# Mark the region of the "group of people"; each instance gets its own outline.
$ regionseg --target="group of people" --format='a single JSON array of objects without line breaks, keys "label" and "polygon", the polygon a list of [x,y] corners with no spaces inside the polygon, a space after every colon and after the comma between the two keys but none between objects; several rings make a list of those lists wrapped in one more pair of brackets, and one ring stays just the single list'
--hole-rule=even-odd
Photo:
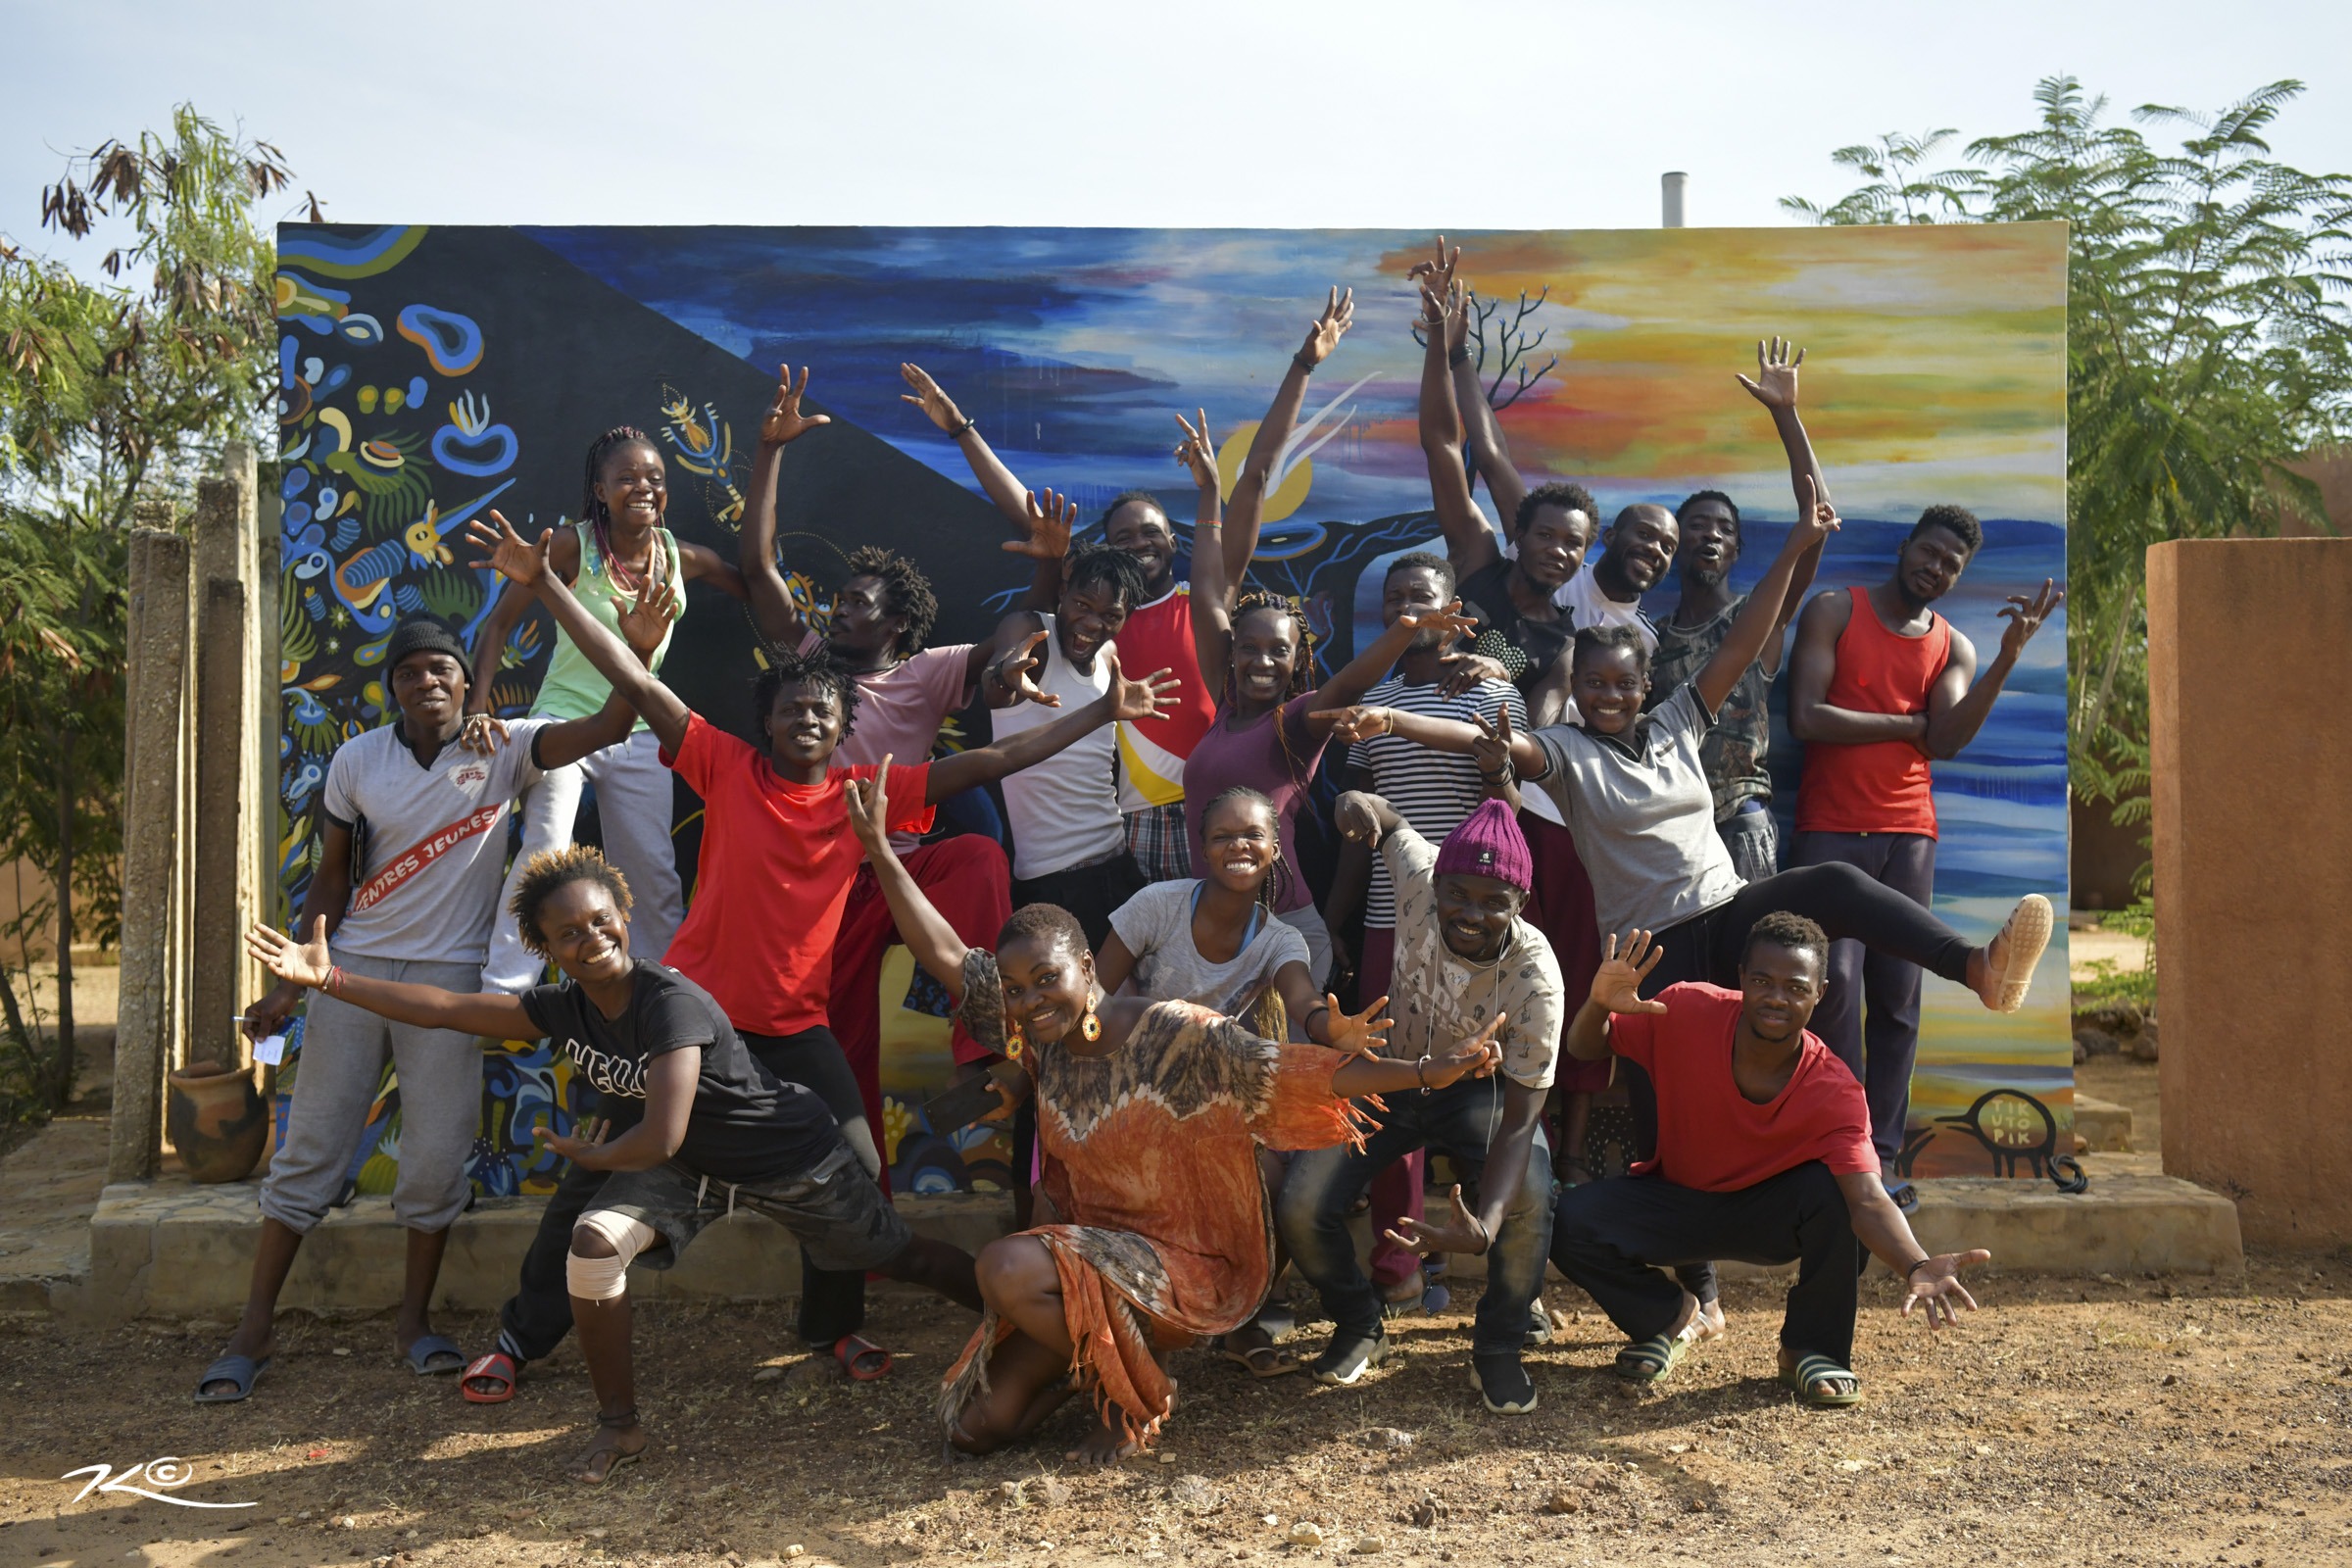
[{"label": "group of people", "polygon": [[[798,443],[827,440],[788,367],[762,420],[736,562],[670,535],[661,450],[631,429],[590,447],[579,521],[525,539],[495,512],[469,531],[507,586],[471,650],[429,615],[403,619],[383,655],[396,722],[344,745],[328,767],[316,870],[293,934],[257,926],[248,946],[280,983],[245,1014],[256,1037],[308,1010],[287,1133],[262,1187],[263,1229],[246,1314],[196,1389],[201,1402],[243,1400],[270,1358],[275,1299],[303,1238],[335,1201],[387,1058],[403,1092],[396,1211],[410,1238],[396,1346],[417,1374],[455,1373],[466,1400],[496,1402],[576,1327],[599,1407],[580,1477],[596,1483],[645,1450],[631,1369],[628,1266],[668,1267],[702,1228],[743,1206],[778,1221],[801,1247],[800,1334],[854,1379],[887,1375],[890,1353],[860,1334],[868,1273],[921,1285],[980,1316],[940,1396],[945,1440],[970,1453],[1023,1442],[1074,1393],[1097,1406],[1081,1456],[1106,1460],[1150,1442],[1174,1406],[1167,1352],[1204,1342],[1258,1378],[1302,1368],[1259,1315],[1286,1266],[1318,1291],[1333,1333],[1304,1366],[1321,1383],[1354,1384],[1387,1354],[1386,1318],[1422,1300],[1425,1258],[1483,1255],[1471,1367],[1486,1409],[1531,1411],[1546,1263],[1589,1292],[1626,1336],[1616,1372],[1651,1384],[1722,1325],[1715,1261],[1798,1262],[1780,1344],[1784,1381],[1810,1406],[1850,1405],[1858,1273],[1877,1255],[1932,1323],[1972,1305],[1960,1273],[1986,1253],[1930,1254],[1910,1233],[1897,1175],[1923,968],[2015,1011],[2050,933],[2050,904],[2031,895],[1984,947],[1934,915],[1932,760],[1967,745],[2060,591],[2016,596],[1989,664],[1935,610],[1983,542],[1969,513],[1929,508],[1883,582],[1804,598],[1838,514],[1798,415],[1798,353],[1774,340],[1740,383],[1772,419],[1788,459],[1798,516],[1753,590],[1733,593],[1740,510],[1719,491],[1603,515],[1584,487],[1520,479],[1466,347],[1469,294],[1445,244],[1421,266],[1419,423],[1443,545],[1385,563],[1381,634],[1325,678],[1298,606],[1246,586],[1267,490],[1314,375],[1353,325],[1352,295],[1335,288],[1287,368],[1227,498],[1203,412],[1173,449],[1199,494],[1188,549],[1152,493],[1121,494],[1084,544],[1067,499],[1024,487],[928,374],[905,365],[908,401],[958,446],[1035,570],[1026,600],[979,644],[928,647],[938,600],[912,561],[861,546],[822,618],[795,596],[776,559],[776,504]],[[1017,1231],[973,1254],[912,1233],[889,1201],[879,1091],[879,973],[900,943],[952,1000],[956,1061],[1012,1126]],[[539,1132],[567,1162],[490,1349],[469,1361],[427,1313],[448,1227],[465,1205],[484,1041],[551,1039],[595,1098],[571,1133]],[[745,601],[762,643],[751,738],[709,724],[659,674],[693,581]],[[1787,870],[1772,830],[1767,700],[1792,620],[1790,726],[1808,745]],[[528,718],[492,717],[488,693],[516,616],[536,602],[561,634]],[[1630,1175],[1598,1180],[1584,1158],[1589,1103],[1614,1078],[1629,1091],[1641,1157]],[[704,803],[700,862],[688,904],[668,846],[672,775]],[[1011,836],[940,833],[933,808],[993,785]],[[942,724],[979,693],[993,711],[990,745],[934,753]],[[583,784],[595,787],[603,851],[571,843]],[[1435,1216],[1422,1209],[1429,1152],[1460,1176]],[[1348,1220],[1368,1200],[1377,1246],[1366,1265]]]}]

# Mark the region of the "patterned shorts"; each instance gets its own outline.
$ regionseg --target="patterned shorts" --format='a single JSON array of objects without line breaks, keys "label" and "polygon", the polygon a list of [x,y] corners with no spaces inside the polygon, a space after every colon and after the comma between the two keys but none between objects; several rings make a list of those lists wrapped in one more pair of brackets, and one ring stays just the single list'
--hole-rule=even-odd
[{"label": "patterned shorts", "polygon": [[677,1163],[612,1175],[593,1202],[594,1209],[619,1212],[659,1232],[669,1247],[641,1258],[647,1267],[670,1267],[699,1232],[740,1207],[763,1214],[795,1235],[816,1267],[840,1271],[866,1270],[884,1265],[906,1248],[911,1236],[890,1200],[864,1172],[846,1144],[841,1144],[813,1169],[799,1177],[775,1183],[736,1185],[699,1178]]},{"label": "patterned shorts", "polygon": [[1150,883],[1188,879],[1192,873],[1184,804],[1180,803],[1143,808],[1126,814],[1124,818],[1128,850]]}]

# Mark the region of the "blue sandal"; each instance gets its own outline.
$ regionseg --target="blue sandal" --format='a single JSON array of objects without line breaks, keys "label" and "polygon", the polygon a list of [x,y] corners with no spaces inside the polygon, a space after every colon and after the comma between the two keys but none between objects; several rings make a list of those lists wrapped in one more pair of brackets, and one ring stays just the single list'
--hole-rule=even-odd
[{"label": "blue sandal", "polygon": [[[404,1355],[409,1365],[417,1376],[438,1376],[456,1373],[466,1365],[466,1359],[461,1348],[447,1337],[434,1334],[421,1337],[411,1346]],[[447,1364],[433,1365],[435,1357],[448,1357]]]},{"label": "blue sandal", "polygon": [[[270,1363],[270,1357],[265,1356],[259,1359],[230,1352],[220,1357],[208,1367],[200,1379],[193,1400],[199,1403],[240,1402],[248,1397],[258,1377]],[[233,1383],[233,1391],[221,1393],[206,1393],[207,1385],[222,1381]]]}]

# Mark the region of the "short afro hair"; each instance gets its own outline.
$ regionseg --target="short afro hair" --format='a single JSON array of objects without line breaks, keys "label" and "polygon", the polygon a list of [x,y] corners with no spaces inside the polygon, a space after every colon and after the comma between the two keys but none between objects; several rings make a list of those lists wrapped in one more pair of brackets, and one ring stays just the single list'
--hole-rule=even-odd
[{"label": "short afro hair", "polygon": [[1100,584],[1110,591],[1114,605],[1123,609],[1133,609],[1141,600],[1148,581],[1147,570],[1141,558],[1130,552],[1103,545],[1089,544],[1076,549],[1065,564],[1064,584],[1069,591]]},{"label": "short afro hair", "polygon": [[844,738],[851,733],[861,693],[852,675],[823,651],[808,655],[768,647],[761,652],[766,662],[754,684],[755,722],[763,722],[779,691],[789,685],[809,685],[830,692],[842,712]]},{"label": "short afro hair", "polygon": [[1829,955],[1829,939],[1821,926],[1811,919],[1786,910],[1777,910],[1764,914],[1749,929],[1741,953],[1741,964],[1743,968],[1752,950],[1760,943],[1778,946],[1791,952],[1809,951],[1815,954],[1826,972]]},{"label": "short afro hair", "polygon": [[999,952],[1015,941],[1033,940],[1063,944],[1074,956],[1091,956],[1092,949],[1078,920],[1070,911],[1054,904],[1032,903],[1015,909],[1000,930],[996,945]]},{"label": "short afro hair", "polygon": [[1961,541],[1968,555],[1973,558],[1983,544],[1983,525],[1974,514],[1956,505],[1938,504],[1926,508],[1915,525],[1906,536],[1905,543],[1910,543],[1930,528],[1939,528],[1949,532]]},{"label": "short afro hair", "polygon": [[1425,569],[1432,571],[1438,579],[1442,595],[1450,596],[1454,593],[1458,580],[1454,567],[1446,558],[1430,552],[1416,551],[1396,558],[1388,566],[1384,575],[1384,582],[1402,570]]},{"label": "short afro hair", "polygon": [[1646,675],[1650,667],[1650,650],[1639,629],[1631,624],[1580,628],[1575,633],[1571,654],[1571,671],[1581,668],[1587,661],[1608,650],[1627,649],[1633,653],[1638,670]]},{"label": "short afro hair", "polygon": [[1549,506],[1582,513],[1588,521],[1588,544],[1597,537],[1601,524],[1601,514],[1598,504],[1586,488],[1573,482],[1546,482],[1529,491],[1523,498],[1514,514],[1512,529],[1514,538],[1525,533],[1538,508]]},{"label": "short afro hair", "polygon": [[1674,514],[1679,526],[1690,508],[1702,502],[1713,502],[1721,505],[1729,514],[1734,525],[1735,537],[1740,536],[1741,522],[1740,509],[1729,495],[1717,489],[1703,489],[1689,495],[1675,510]]},{"label": "short afro hair", "polygon": [[922,651],[938,616],[939,603],[926,575],[909,559],[880,546],[866,545],[852,551],[846,559],[846,578],[870,575],[882,584],[884,612],[902,620],[897,652],[906,658]]},{"label": "short afro hair", "polygon": [[628,916],[633,901],[625,878],[594,846],[574,845],[534,855],[522,867],[516,889],[509,905],[525,951],[544,960],[551,957],[548,943],[538,918],[543,906],[557,891],[575,882],[589,881],[606,888],[620,914]]},{"label": "short afro hair", "polygon": [[1158,514],[1173,536],[1174,525],[1164,505],[1152,491],[1141,489],[1131,489],[1114,496],[1102,513],[1098,526],[1106,532],[1112,518],[1124,508],[1130,505],[1147,506]]}]

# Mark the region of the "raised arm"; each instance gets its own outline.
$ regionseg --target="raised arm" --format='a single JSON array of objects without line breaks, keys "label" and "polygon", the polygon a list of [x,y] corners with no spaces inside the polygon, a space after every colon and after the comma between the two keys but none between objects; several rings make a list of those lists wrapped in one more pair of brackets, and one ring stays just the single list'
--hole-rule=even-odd
[{"label": "raised arm", "polygon": [[[1446,348],[1456,419],[1465,431],[1467,463],[1486,480],[1500,521],[1507,529],[1514,523],[1529,488],[1512,464],[1507,443],[1480,378],[1482,369],[1468,347],[1468,323],[1475,307],[1475,296],[1465,283],[1462,289],[1462,311],[1447,326]],[[1444,234],[1438,236],[1433,260],[1413,265],[1407,278],[1429,277],[1441,298],[1456,277],[1461,253],[1460,246],[1447,248]]]},{"label": "raised arm", "polygon": [[426,985],[385,981],[347,973],[334,963],[329,946],[330,922],[323,915],[312,917],[310,939],[305,943],[261,922],[249,929],[246,944],[249,955],[293,991],[323,990],[339,1000],[397,1022],[431,1028],[444,1028],[495,1039],[533,1039],[540,1033],[517,997],[502,993],[461,994]]},{"label": "raised arm", "polygon": [[901,363],[901,375],[912,391],[902,395],[902,401],[918,407],[935,426],[956,443],[984,493],[1015,528],[1026,532],[1023,485],[1001,461],[977,431],[975,419],[965,416],[954,402],[921,368],[910,363]]},{"label": "raised arm", "polygon": [[734,600],[745,601],[749,598],[747,580],[735,564],[727,562],[714,551],[704,545],[681,541],[678,545],[681,577],[684,582],[706,582]]},{"label": "raised arm", "polygon": [[1408,611],[1311,694],[1306,712],[1316,724],[1328,728],[1338,711],[1355,704],[1396,664],[1421,630],[1437,627],[1449,641],[1474,629],[1476,623],[1461,613],[1458,599],[1442,611]]},{"label": "raised arm", "polygon": [[1442,293],[1424,282],[1422,323],[1426,338],[1418,410],[1420,439],[1425,455],[1435,511],[1457,576],[1465,577],[1499,559],[1500,551],[1494,531],[1473,501],[1463,461],[1463,428],[1446,363],[1448,335],[1460,329],[1466,306],[1459,284],[1448,282]]},{"label": "raised arm", "polygon": [[845,783],[845,803],[853,830],[858,836],[894,918],[899,935],[918,964],[948,990],[953,1004],[959,1007],[963,999],[963,966],[966,945],[919,887],[892,848],[888,830],[887,786],[892,758],[886,755],[869,781]]},{"label": "raised arm", "polygon": [[1835,707],[1827,702],[1828,690],[1836,672],[1837,645],[1853,612],[1853,595],[1833,590],[1816,596],[1799,617],[1790,668],[1788,718],[1790,731],[1798,740],[1809,743],[1863,744],[1886,741],[1922,742],[1926,734],[1929,714],[1867,711]]},{"label": "raised arm", "polygon": [[1175,707],[1180,682],[1164,667],[1140,680],[1128,680],[1119,670],[1115,647],[1105,647],[1099,656],[1110,662],[1110,690],[1105,696],[1054,721],[931,762],[927,776],[927,799],[934,803],[963,790],[992,783],[1054,756],[1103,724],[1116,720],[1136,721],[1164,715]]},{"label": "raised arm", "polygon": [[[1758,378],[1752,381],[1743,374],[1735,375],[1740,384],[1770,413],[1789,466],[1791,483],[1800,514],[1805,510],[1808,481],[1814,498],[1832,500],[1828,483],[1797,412],[1798,372],[1806,353],[1781,337],[1757,343]],[[1777,676],[1782,665],[1787,626],[1795,618],[1817,572],[1821,550],[1817,546],[1798,561],[1783,599],[1781,611],[1761,657],[1767,675]]]},{"label": "raised arm", "polygon": [[[546,770],[563,766],[625,740],[637,717],[634,710],[615,686],[595,714],[552,724],[536,733],[534,760]],[[640,662],[649,667],[678,611],[681,595],[669,582],[658,582],[619,612],[616,617],[623,637]]]},{"label": "raised arm", "polygon": [[[1324,312],[1309,325],[1303,343],[1286,368],[1267,413],[1256,431],[1233,490],[1225,524],[1225,564],[1229,595],[1243,580],[1257,547],[1265,493],[1272,483],[1272,472],[1296,432],[1306,385],[1314,369],[1329,357],[1352,322],[1352,290],[1333,286]],[[1193,568],[1193,593],[1200,594],[1200,567],[1197,557]]]},{"label": "raised arm", "polygon": [[739,543],[738,565],[755,626],[761,638],[772,647],[796,649],[808,628],[807,620],[792,597],[775,556],[776,508],[783,449],[810,429],[830,422],[828,416],[804,414],[802,406],[810,370],[804,366],[796,382],[789,365],[779,367],[779,382],[761,423]]},{"label": "raised arm", "polygon": [[1188,608],[1198,666],[1212,689],[1221,689],[1230,661],[1232,611],[1237,595],[1228,553],[1222,533],[1216,454],[1209,440],[1205,411],[1200,409],[1198,429],[1180,415],[1174,416],[1185,435],[1173,450],[1176,460],[1194,478],[1199,496],[1191,558],[1191,572]]},{"label": "raised arm", "polygon": [[536,544],[525,543],[495,510],[488,514],[494,529],[478,518],[467,525],[470,539],[485,552],[482,562],[511,579],[532,587],[555,615],[559,626],[627,704],[645,718],[664,749],[674,752],[684,739],[690,713],[684,704],[647,669],[644,663],[625,643],[596,620],[559,576],[547,569],[550,535],[543,532]]},{"label": "raised arm", "polygon": [[1640,989],[1664,957],[1663,946],[1653,946],[1650,932],[1638,928],[1628,933],[1621,956],[1617,934],[1604,932],[1604,955],[1587,996],[1563,1037],[1563,1050],[1580,1060],[1599,1060],[1611,1055],[1608,1020],[1612,1014],[1663,1014],[1668,1010],[1663,1003],[1641,998]]},{"label": "raised arm", "polygon": [[1999,613],[2007,622],[1994,662],[1980,674],[1975,673],[1976,652],[1972,643],[1955,629],[1951,634],[1947,664],[1929,694],[1929,720],[1922,748],[1931,759],[1952,759],[1976,737],[2028,643],[2064,599],[2064,591],[2047,578],[2037,593],[2031,596],[2010,595]]},{"label": "raised arm", "polygon": [[[534,605],[530,589],[510,581],[502,590],[491,612],[475,634],[473,666],[468,676],[467,713],[492,713],[493,685],[502,666],[505,644],[513,630]],[[580,561],[579,536],[574,529],[567,527],[555,530],[549,554],[549,567],[568,583],[576,578]]]},{"label": "raised arm", "polygon": [[1800,483],[1800,514],[1784,546],[1726,633],[1723,642],[1692,681],[1709,713],[1719,708],[1779,627],[1787,591],[1800,558],[1817,557],[1828,534],[1838,529],[1838,517],[1830,503],[1815,497],[1809,475]]}]

